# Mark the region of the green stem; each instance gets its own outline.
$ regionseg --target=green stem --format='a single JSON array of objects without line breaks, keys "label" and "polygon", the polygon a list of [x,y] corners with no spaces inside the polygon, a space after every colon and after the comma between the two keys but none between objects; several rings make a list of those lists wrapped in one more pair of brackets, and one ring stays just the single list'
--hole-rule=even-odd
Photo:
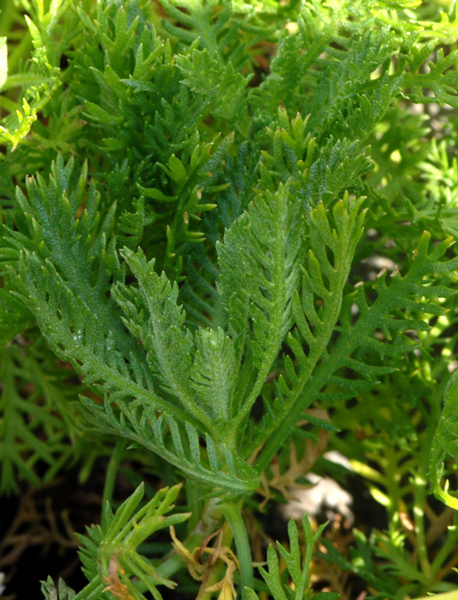
[{"label": "green stem", "polygon": [[399,529],[400,523],[399,511],[400,499],[401,499],[400,484],[401,475],[399,467],[398,453],[391,448],[388,448],[385,454],[385,463],[384,467],[387,474],[386,481],[387,496],[391,502],[387,507],[390,532],[394,533]]},{"label": "green stem", "polygon": [[74,600],[91,600],[92,598],[96,598],[100,597],[99,594],[102,594],[103,590],[106,586],[106,584],[100,581],[100,577],[96,577],[80,592],[74,597]]},{"label": "green stem", "polygon": [[187,521],[188,535],[191,535],[198,525],[204,504],[202,500],[201,501],[202,491],[201,486],[193,479],[188,479],[185,486],[187,497],[187,509],[191,514],[191,518]]},{"label": "green stem", "polygon": [[425,496],[426,479],[421,474],[417,474],[413,480],[414,492],[414,501],[413,512],[418,554],[421,569],[426,579],[429,581],[431,574],[431,567],[428,556],[424,524],[424,511],[423,507]]},{"label": "green stem", "polygon": [[431,565],[431,572],[433,577],[435,577],[442,566],[444,562],[449,556],[452,551],[458,543],[458,526],[454,525],[455,529],[449,533],[447,539],[435,557]]},{"label": "green stem", "polygon": [[246,588],[253,588],[253,572],[251,550],[247,532],[241,510],[241,502],[236,505],[232,504],[227,504],[222,507],[223,513],[230,525],[235,542],[237,554],[240,564],[241,580],[242,598],[246,600]]},{"label": "green stem", "polygon": [[[241,503],[233,504],[207,506],[196,528],[183,544],[191,552],[220,526],[220,513],[222,513],[228,522],[223,527],[223,534],[222,545],[230,547],[234,538],[238,558],[240,563],[242,598],[246,598],[246,587],[253,588],[254,584],[251,551],[247,532],[241,512]],[[183,559],[174,553],[160,565],[156,569],[158,575],[168,578],[185,566]],[[225,565],[221,564],[212,570],[208,579],[205,583],[205,588],[209,587],[220,580],[222,571]],[[199,600],[208,600],[214,593],[202,591],[199,595]]]},{"label": "green stem", "polygon": [[123,457],[124,451],[126,446],[126,442],[120,438],[117,442],[108,465],[104,488],[103,492],[101,521],[102,529],[105,530],[106,522],[106,515],[107,503],[110,504],[112,500],[113,492],[120,463]]}]

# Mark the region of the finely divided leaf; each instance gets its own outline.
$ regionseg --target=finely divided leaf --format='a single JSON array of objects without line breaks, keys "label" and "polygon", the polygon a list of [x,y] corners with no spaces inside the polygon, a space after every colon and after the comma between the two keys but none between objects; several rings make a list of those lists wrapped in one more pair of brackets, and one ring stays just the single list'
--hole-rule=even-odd
[{"label": "finely divided leaf", "polygon": [[[336,322],[329,328],[341,333],[330,350],[326,349],[324,338],[314,336],[327,321],[322,318],[326,305],[316,310],[310,290],[320,297],[321,281],[317,272],[314,276],[312,268],[303,288],[302,308],[296,303],[296,318],[300,335],[290,336],[289,343],[297,359],[298,369],[285,360],[286,378],[278,378],[277,396],[271,425],[257,438],[258,444],[274,429],[275,433],[271,434],[258,460],[260,467],[265,468],[276,451],[281,445],[304,409],[317,399],[326,383],[337,383],[344,391],[343,399],[352,397],[361,389],[358,378],[334,378],[339,369],[349,368],[356,374],[375,383],[377,375],[396,370],[390,363],[386,366],[373,365],[353,355],[359,347],[376,352],[382,361],[387,357],[399,360],[406,353],[416,348],[417,344],[403,333],[414,328],[419,332],[428,328],[420,316],[422,312],[439,315],[445,311],[437,301],[437,297],[447,297],[457,293],[443,285],[434,286],[434,275],[451,273],[457,268],[458,258],[441,260],[452,242],[451,237],[429,250],[430,235],[426,231],[419,240],[410,269],[403,278],[397,269],[392,273],[390,284],[386,283],[386,269],[380,273],[373,286],[377,294],[376,299],[370,304],[362,286],[345,297],[340,316],[341,325],[336,327]],[[301,337],[312,351],[318,341],[321,346],[319,364],[312,377],[310,358],[317,356],[313,351],[306,355],[301,344]],[[319,230],[328,244],[336,244],[323,225]],[[360,314],[355,323],[351,310],[354,303],[358,306]],[[377,328],[383,332],[383,338],[374,335]],[[420,315],[412,320],[408,315],[413,312]],[[301,317],[301,309],[306,318]],[[321,266],[321,273],[326,273]]]},{"label": "finely divided leaf", "polygon": [[184,324],[186,316],[182,307],[177,304],[178,292],[177,284],[171,284],[164,273],[159,276],[154,269],[154,261],[148,263],[140,248],[137,254],[124,248],[122,254],[136,277],[139,285],[138,290],[119,284],[114,293],[114,296],[128,317],[126,324],[130,329],[142,342],[148,353],[148,361],[153,371],[156,371],[165,390],[173,394],[189,414],[200,420],[210,430],[213,422],[206,413],[196,402],[188,380],[190,372],[194,350],[193,336]]},{"label": "finely divided leaf", "polygon": [[156,600],[162,600],[162,596],[157,587],[162,586],[173,589],[176,584],[158,573],[152,562],[140,550],[141,545],[154,533],[187,520],[191,514],[181,513],[167,515],[174,507],[173,503],[177,497],[180,490],[180,485],[159,490],[155,496],[139,509],[144,493],[144,484],[141,484],[127,500],[113,514],[109,506],[104,507],[105,521],[104,526],[95,525],[88,527],[86,536],[77,535],[82,546],[79,553],[83,566],[83,571],[89,583],[75,598],[75,600],[90,600],[106,596],[101,592],[122,592],[124,598],[134,598],[138,600],[146,600],[146,596],[138,590],[137,582],[141,582],[145,593],[149,592]]},{"label": "finely divided leaf", "polygon": [[206,407],[211,413],[215,420],[222,423],[227,422],[232,415],[233,401],[233,393],[237,378],[234,344],[232,339],[220,328],[216,329],[201,328],[196,335],[196,350],[190,376],[190,384],[197,394],[199,404]]},{"label": "finely divided leaf", "polygon": [[449,458],[454,459],[455,463],[458,459],[458,373],[456,370],[447,385],[444,396],[444,406],[433,439],[431,447],[429,463],[429,476],[435,496],[449,506],[458,510],[458,498],[454,495],[448,492],[449,483],[447,479],[444,486],[441,481],[445,470],[445,461]]},{"label": "finely divided leaf", "polygon": [[350,270],[355,250],[362,233],[362,228],[365,212],[360,210],[362,201],[349,200],[347,195],[344,201],[337,202],[333,210],[332,221],[322,202],[315,210],[310,211],[310,248],[303,282],[301,296],[297,290],[293,296],[292,308],[297,329],[288,335],[287,342],[295,357],[295,363],[287,354],[284,359],[285,376],[280,376],[276,388],[277,399],[272,407],[268,408],[266,420],[249,449],[254,450],[255,446],[271,435],[268,445],[272,448],[283,441],[308,404],[304,396],[304,390],[316,367],[326,354],[327,348],[341,311],[344,290]]},{"label": "finely divided leaf", "polygon": [[[291,305],[293,294],[299,283],[300,266],[304,250],[303,234],[305,225],[300,202],[294,201],[290,195],[288,186],[280,186],[277,192],[261,192],[240,219],[226,232],[224,243],[217,245],[220,267],[220,289],[223,303],[229,316],[230,334],[234,341],[237,365],[244,363],[237,391],[238,406],[241,410],[238,414],[238,419],[243,419],[248,413],[261,390],[282,343],[292,323],[292,312]],[[253,364],[257,371],[256,379],[249,390],[243,371],[252,371]]]}]

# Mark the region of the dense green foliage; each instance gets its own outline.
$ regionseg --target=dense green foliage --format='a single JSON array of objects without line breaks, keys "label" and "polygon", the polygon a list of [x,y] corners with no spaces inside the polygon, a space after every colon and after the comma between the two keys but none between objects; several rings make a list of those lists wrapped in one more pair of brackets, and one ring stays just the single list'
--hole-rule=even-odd
[{"label": "dense green foliage", "polygon": [[[82,482],[90,479],[94,461],[110,455],[100,523],[78,538],[87,587],[77,593],[50,577],[41,589],[48,600],[156,599],[168,588],[199,598],[286,600],[352,598],[363,588],[370,598],[401,600],[456,589],[457,540],[458,381],[456,377],[458,255],[453,244],[458,235],[458,15],[455,1],[377,0],[159,0],[3,0],[0,15],[0,198],[2,219],[0,313],[1,370],[0,427],[1,492],[19,493],[24,480],[39,486],[76,464]],[[350,471],[357,473],[386,514],[386,529],[353,530],[344,549],[334,527],[323,532],[304,514],[301,534],[292,520],[285,543],[267,550],[265,566],[252,567],[259,558],[254,542],[266,503],[283,503],[311,472],[345,481]],[[142,485],[113,512],[110,506],[118,470],[129,457],[132,482],[154,475],[157,489]],[[323,453],[336,449],[349,460],[347,469]],[[170,527],[166,545],[149,536]]]}]

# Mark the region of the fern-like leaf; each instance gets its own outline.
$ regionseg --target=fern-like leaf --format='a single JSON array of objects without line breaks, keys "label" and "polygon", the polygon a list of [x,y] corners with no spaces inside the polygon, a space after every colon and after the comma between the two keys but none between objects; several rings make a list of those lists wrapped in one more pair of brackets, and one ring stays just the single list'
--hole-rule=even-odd
[{"label": "fern-like leaf", "polygon": [[103,600],[108,590],[116,597],[133,598],[140,600],[146,600],[146,596],[139,590],[137,582],[141,582],[144,592],[149,592],[155,600],[163,600],[158,585],[173,589],[176,584],[172,581],[159,575],[151,561],[140,553],[138,549],[144,541],[156,532],[189,519],[190,513],[179,513],[167,515],[174,507],[173,503],[178,495],[181,486],[162,489],[148,502],[142,508],[138,508],[144,494],[144,487],[142,483],[129,498],[113,514],[109,506],[104,507],[105,521],[104,527],[97,525],[87,528],[87,536],[77,535],[82,545],[79,553],[83,564],[83,572],[90,583],[76,595],[61,581],[57,591],[50,578],[42,587],[46,600]]},{"label": "fern-like leaf", "polygon": [[[272,415],[264,424],[264,429],[257,439],[264,439],[275,430],[282,418],[289,418],[294,410],[293,406],[297,401],[296,410],[300,403],[300,395],[306,383],[326,349],[339,316],[342,304],[343,289],[346,284],[356,246],[361,235],[364,212],[360,212],[361,201],[349,202],[348,197],[345,202],[341,201],[336,204],[333,211],[335,229],[332,228],[322,202],[314,211],[310,211],[310,241],[311,247],[308,254],[308,268],[305,274],[301,298],[296,290],[293,300],[293,312],[297,327],[296,333],[288,335],[287,343],[295,354],[298,368],[293,363],[291,357],[285,356],[284,365],[289,384],[281,376],[277,385],[278,404],[266,411]],[[254,450],[258,442],[254,441],[249,451]],[[333,262],[328,257],[328,252],[332,252]],[[321,307],[317,309],[317,299],[320,299]],[[296,390],[291,397],[292,390]]]},{"label": "fern-like leaf", "polygon": [[[303,236],[304,224],[300,203],[290,197],[288,186],[281,186],[276,193],[262,192],[242,216],[227,232],[223,243],[217,246],[221,268],[221,290],[222,300],[230,319],[231,336],[234,340],[236,361],[240,368],[244,362],[236,392],[237,404],[235,408],[237,417],[233,423],[240,423],[248,414],[262,388],[283,341],[292,323],[292,296],[299,283],[299,268],[304,250]],[[253,373],[252,364],[257,368],[256,378],[249,384],[246,373]]]},{"label": "fern-like leaf", "polygon": [[99,405],[88,399],[82,398],[84,413],[90,422],[96,423],[97,427],[108,433],[117,435],[130,440],[139,446],[144,447],[157,454],[173,465],[187,477],[201,482],[214,493],[230,497],[236,497],[254,491],[258,485],[258,476],[257,471],[245,463],[222,442],[216,444],[210,435],[206,435],[203,442],[197,429],[187,421],[181,423],[172,417],[164,414],[158,415],[154,408],[139,402],[119,402],[115,410],[106,401],[104,406]]},{"label": "fern-like leaf", "polygon": [[[419,69],[434,50],[437,44],[437,40],[432,40],[421,46],[413,49],[413,58],[410,64],[411,70],[404,78],[404,85],[410,89],[410,96],[414,102],[421,103],[430,103],[434,102],[442,106],[446,103],[458,109],[458,99],[457,95],[458,85],[458,72],[456,68],[458,60],[458,51],[451,52],[444,58],[444,50],[440,48],[437,54],[437,61],[428,63],[429,73],[420,73]],[[432,90],[433,96],[425,95],[424,90],[427,89]]]},{"label": "fern-like leaf", "polygon": [[190,377],[190,385],[194,389],[201,404],[207,408],[216,422],[221,423],[227,422],[232,414],[233,392],[236,382],[236,366],[234,345],[232,340],[221,328],[213,329],[201,328],[196,337],[196,351]]},{"label": "fern-like leaf", "polygon": [[[302,524],[305,536],[305,551],[303,556],[297,525],[293,519],[288,522],[289,551],[277,541],[277,547],[282,560],[286,567],[282,573],[279,556],[272,545],[269,546],[267,556],[267,569],[259,567],[260,572],[267,586],[271,596],[276,600],[337,600],[339,593],[323,592],[314,593],[310,588],[311,578],[310,569],[314,547],[328,523],[321,525],[314,534],[305,512],[302,519]],[[255,600],[259,598],[253,590],[249,589],[247,595],[248,600]]]},{"label": "fern-like leaf", "polygon": [[[376,383],[378,375],[389,373],[394,370],[392,366],[373,365],[352,355],[360,348],[376,352],[382,360],[386,357],[399,358],[416,347],[416,343],[401,333],[409,330],[423,331],[429,327],[420,317],[422,312],[440,315],[444,310],[435,300],[439,297],[449,297],[456,292],[442,285],[434,285],[430,278],[438,274],[449,274],[457,267],[458,259],[440,261],[452,241],[450,237],[428,252],[430,235],[426,231],[419,241],[410,269],[403,278],[397,270],[392,273],[390,285],[386,284],[386,270],[382,271],[373,286],[378,297],[370,304],[361,285],[355,292],[346,296],[341,305],[340,325],[335,321],[333,326],[340,334],[331,351],[324,345],[320,351],[321,362],[312,375],[310,360],[314,353],[305,354],[303,343],[313,349],[315,333],[323,322],[313,303],[309,285],[304,285],[301,304],[295,303],[295,312],[299,335],[290,336],[289,342],[297,360],[297,367],[287,358],[285,362],[286,379],[279,378],[277,389],[278,400],[275,405],[275,423],[283,413],[281,424],[270,437],[260,456],[259,464],[265,468],[303,410],[319,397],[325,382],[334,382],[350,395],[354,395],[367,384],[359,381],[359,377]],[[316,294],[322,287],[320,272],[315,269],[316,275],[311,272],[309,278]],[[351,369],[357,376],[351,378],[335,377],[336,371],[344,368]],[[354,324],[351,312],[351,305],[357,303],[361,315]],[[377,329],[383,332],[384,340],[378,339],[373,334]],[[333,242],[324,228],[323,233],[328,244]],[[266,439],[266,434],[273,430],[268,427],[264,432],[261,439]],[[302,387],[305,383],[301,376],[307,377],[307,387]],[[418,318],[409,318],[412,312],[417,314]],[[322,265],[320,271],[326,275]],[[344,392],[343,398],[350,397]],[[319,338],[323,344],[323,336]]]},{"label": "fern-like leaf", "polygon": [[449,481],[446,480],[444,487],[441,481],[445,471],[445,461],[448,457],[456,461],[458,458],[458,413],[457,409],[458,395],[458,374],[455,372],[452,376],[445,391],[444,398],[444,407],[432,441],[430,453],[429,475],[435,496],[447,505],[458,511],[458,499],[449,492]]}]

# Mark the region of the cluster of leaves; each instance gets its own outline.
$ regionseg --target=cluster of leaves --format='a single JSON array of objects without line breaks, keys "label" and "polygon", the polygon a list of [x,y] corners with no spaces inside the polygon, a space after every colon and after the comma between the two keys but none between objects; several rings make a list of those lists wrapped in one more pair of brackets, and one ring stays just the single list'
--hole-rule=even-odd
[{"label": "cluster of leaves", "polygon": [[[0,47],[1,162],[0,331],[3,390],[0,402],[2,492],[18,492],[18,480],[47,481],[69,464],[77,464],[87,479],[94,458],[114,451],[103,500],[110,500],[118,465],[129,451],[154,467],[154,474],[164,483],[186,481],[185,492],[164,488],[141,507],[142,487],[113,514],[103,505],[102,525],[81,538],[81,557],[89,584],[79,594],[50,580],[42,587],[46,598],[161,598],[158,586],[174,587],[187,565],[197,594],[231,598],[237,593],[250,600],[267,593],[277,600],[308,598],[334,600],[335,591],[314,592],[312,550],[319,536],[304,516],[304,545],[293,522],[289,526],[289,550],[279,544],[281,559],[271,547],[260,578],[253,575],[251,542],[243,519],[256,511],[261,480],[266,499],[302,479],[310,468],[333,469],[318,458],[323,431],[332,432],[329,444],[344,453],[387,511],[388,532],[355,532],[356,546],[347,557],[326,542],[328,560],[363,579],[373,597],[396,599],[450,589],[457,529],[448,510],[437,526],[428,503],[427,479],[436,495],[454,509],[458,500],[443,481],[444,471],[451,478],[457,456],[456,380],[449,381],[457,339],[455,287],[458,259],[452,244],[457,233],[455,132],[458,85],[457,16],[455,2],[421,4],[415,0],[200,1],[162,0],[160,5],[140,0],[11,0],[1,7]],[[148,536],[171,525],[173,553],[148,554]],[[187,510],[164,517],[177,497]],[[304,470],[291,475],[291,448]],[[440,550],[429,548],[439,535],[446,537]],[[401,532],[413,516],[413,538]]]}]

